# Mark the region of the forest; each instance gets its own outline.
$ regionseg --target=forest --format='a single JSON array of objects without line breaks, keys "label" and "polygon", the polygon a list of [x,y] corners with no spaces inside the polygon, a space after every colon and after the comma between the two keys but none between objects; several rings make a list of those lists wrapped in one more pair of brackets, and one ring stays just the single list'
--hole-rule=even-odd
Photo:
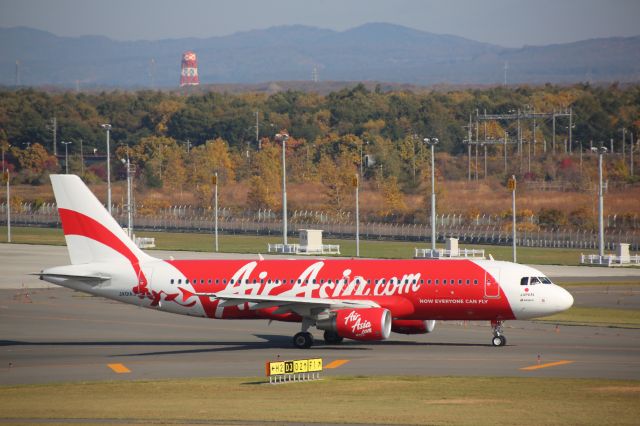
[{"label": "forest", "polygon": [[[353,179],[361,173],[360,184],[369,191],[373,206],[367,207],[370,214],[412,222],[427,213],[430,187],[430,152],[423,138],[437,138],[435,163],[437,181],[460,185],[480,180],[503,185],[512,174],[520,181],[579,192],[592,191],[597,172],[591,148],[603,144],[615,153],[606,157],[606,178],[611,187],[637,187],[639,170],[633,171],[632,148],[638,153],[637,135],[640,131],[640,85],[593,86],[585,83],[569,86],[556,85],[386,92],[378,88],[369,91],[362,83],[324,96],[313,93],[290,91],[271,94],[255,93],[230,94],[159,91],[57,92],[32,89],[0,89],[0,140],[4,168],[10,169],[14,185],[45,185],[49,173],[66,171],[66,147],[69,172],[81,174],[86,181],[97,184],[106,180],[106,133],[100,124],[111,123],[110,140],[113,181],[123,180],[127,172],[121,161],[128,157],[133,165],[138,201],[146,201],[146,206],[170,204],[179,194],[190,203],[207,207],[212,202],[212,174],[217,173],[229,206],[254,209],[280,209],[281,145],[274,135],[285,131],[290,136],[286,144],[287,180],[305,194],[292,202],[337,214],[353,210]],[[523,120],[482,119],[483,114],[523,114]],[[562,115],[553,120],[549,115],[533,121],[525,116],[529,113],[565,113],[570,110],[572,119]],[[452,204],[443,208],[452,210],[469,209]],[[144,200],[149,190],[157,195]]]}]

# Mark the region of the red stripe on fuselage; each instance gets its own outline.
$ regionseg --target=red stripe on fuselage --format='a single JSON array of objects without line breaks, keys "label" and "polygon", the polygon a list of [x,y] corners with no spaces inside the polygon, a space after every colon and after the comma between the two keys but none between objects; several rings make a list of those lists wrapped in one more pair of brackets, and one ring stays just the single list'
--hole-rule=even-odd
[{"label": "red stripe on fuselage", "polygon": [[[475,262],[463,260],[322,260],[300,260],[176,260],[168,262],[183,274],[197,292],[217,292],[224,291],[244,294],[297,296],[307,297],[361,300],[371,300],[391,310],[394,318],[459,320],[464,319],[513,319],[514,315],[504,293],[500,292],[500,298],[485,298],[485,270]],[[223,318],[241,318],[260,317],[255,312],[226,307]],[[217,303],[208,298],[201,298],[207,316],[213,317]],[[388,284],[393,277],[399,280],[410,274],[417,276],[417,285],[400,283]],[[350,285],[358,277],[372,281],[363,285]],[[316,283],[298,285],[298,279],[315,279]],[[248,286],[237,282],[238,278],[250,280]],[[349,279],[341,284],[335,284],[347,275]],[[310,270],[315,271],[315,275],[307,274]],[[297,285],[299,292],[292,291]],[[384,278],[384,285],[378,282]],[[236,282],[230,284],[232,277]],[[175,279],[182,277],[169,277]]]},{"label": "red stripe on fuselage", "polygon": [[85,237],[93,240],[113,249],[129,260],[139,280],[139,288],[133,289],[145,294],[147,281],[140,268],[139,260],[126,244],[99,222],[88,216],[78,212],[69,209],[59,208],[59,213],[62,223],[64,235],[76,235]]}]

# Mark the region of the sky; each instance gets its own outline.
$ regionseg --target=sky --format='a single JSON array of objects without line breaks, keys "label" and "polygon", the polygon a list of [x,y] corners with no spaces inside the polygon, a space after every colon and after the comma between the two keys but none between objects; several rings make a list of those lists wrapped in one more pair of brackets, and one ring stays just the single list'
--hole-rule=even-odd
[{"label": "sky", "polygon": [[600,37],[640,35],[640,0],[316,0],[312,1],[304,0],[0,0],[0,27],[26,26],[47,31],[60,36],[101,35],[117,40],[152,40],[191,37],[204,38],[275,26],[299,24],[342,31],[370,22],[388,22],[439,34],[449,34],[508,47],[561,43]]}]

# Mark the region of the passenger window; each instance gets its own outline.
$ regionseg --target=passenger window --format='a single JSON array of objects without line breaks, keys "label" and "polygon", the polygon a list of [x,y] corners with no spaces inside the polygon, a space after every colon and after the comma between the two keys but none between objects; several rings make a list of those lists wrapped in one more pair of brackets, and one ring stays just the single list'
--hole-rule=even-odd
[{"label": "passenger window", "polygon": [[439,281],[437,278],[435,281],[435,285],[439,285]]},{"label": "passenger window", "polygon": [[478,280],[476,279],[475,278],[473,284],[476,285],[478,284]]},{"label": "passenger window", "polygon": [[442,281],[445,286],[447,284],[447,280],[446,279],[442,279],[444,280]]},{"label": "passenger window", "polygon": [[432,280],[430,279],[428,279],[427,282],[428,285],[431,285],[432,284]]},{"label": "passenger window", "polygon": [[178,284],[181,284],[182,283],[182,279],[178,279]]},{"label": "passenger window", "polygon": [[189,279],[185,279],[185,283],[188,284],[189,284]]},{"label": "passenger window", "polygon": [[226,284],[227,282],[227,280],[225,279],[223,279],[223,284]]},{"label": "passenger window", "polygon": [[211,285],[212,283],[212,279],[208,279],[208,284]]},{"label": "passenger window", "polygon": [[466,281],[466,285],[470,285],[470,281],[468,278]]},{"label": "passenger window", "polygon": [[174,279],[171,279],[170,282],[172,284],[174,284]]}]

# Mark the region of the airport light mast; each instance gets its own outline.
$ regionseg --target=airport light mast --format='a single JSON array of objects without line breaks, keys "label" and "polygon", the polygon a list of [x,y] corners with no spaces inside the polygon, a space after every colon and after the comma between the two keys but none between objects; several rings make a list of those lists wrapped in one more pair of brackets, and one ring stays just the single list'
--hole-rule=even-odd
[{"label": "airport light mast", "polygon": [[67,174],[69,173],[68,164],[68,145],[72,143],[71,141],[61,141],[61,142],[65,147],[65,174]]},{"label": "airport light mast", "polygon": [[434,150],[435,146],[440,142],[437,138],[424,138],[423,140],[431,149],[431,214],[431,238],[432,254],[435,253],[436,247],[436,209],[435,186],[435,171]]},{"label": "airport light mast", "polygon": [[111,200],[111,191],[110,168],[110,131],[112,127],[111,124],[106,123],[101,125],[102,128],[106,130],[106,138],[107,160],[107,210],[111,216],[112,211]]},{"label": "airport light mast", "polygon": [[598,204],[598,212],[599,234],[599,255],[601,262],[604,255],[604,232],[603,211],[604,207],[603,200],[603,155],[607,153],[607,148],[602,145],[602,142],[597,149],[598,155],[598,165],[599,187],[598,193],[599,197]]},{"label": "airport light mast", "polygon": [[282,204],[283,226],[283,243],[285,247],[288,244],[287,239],[287,206],[286,183],[286,161],[285,157],[286,151],[286,141],[290,138],[286,131],[280,131],[282,132],[275,135],[276,140],[282,142]]}]

